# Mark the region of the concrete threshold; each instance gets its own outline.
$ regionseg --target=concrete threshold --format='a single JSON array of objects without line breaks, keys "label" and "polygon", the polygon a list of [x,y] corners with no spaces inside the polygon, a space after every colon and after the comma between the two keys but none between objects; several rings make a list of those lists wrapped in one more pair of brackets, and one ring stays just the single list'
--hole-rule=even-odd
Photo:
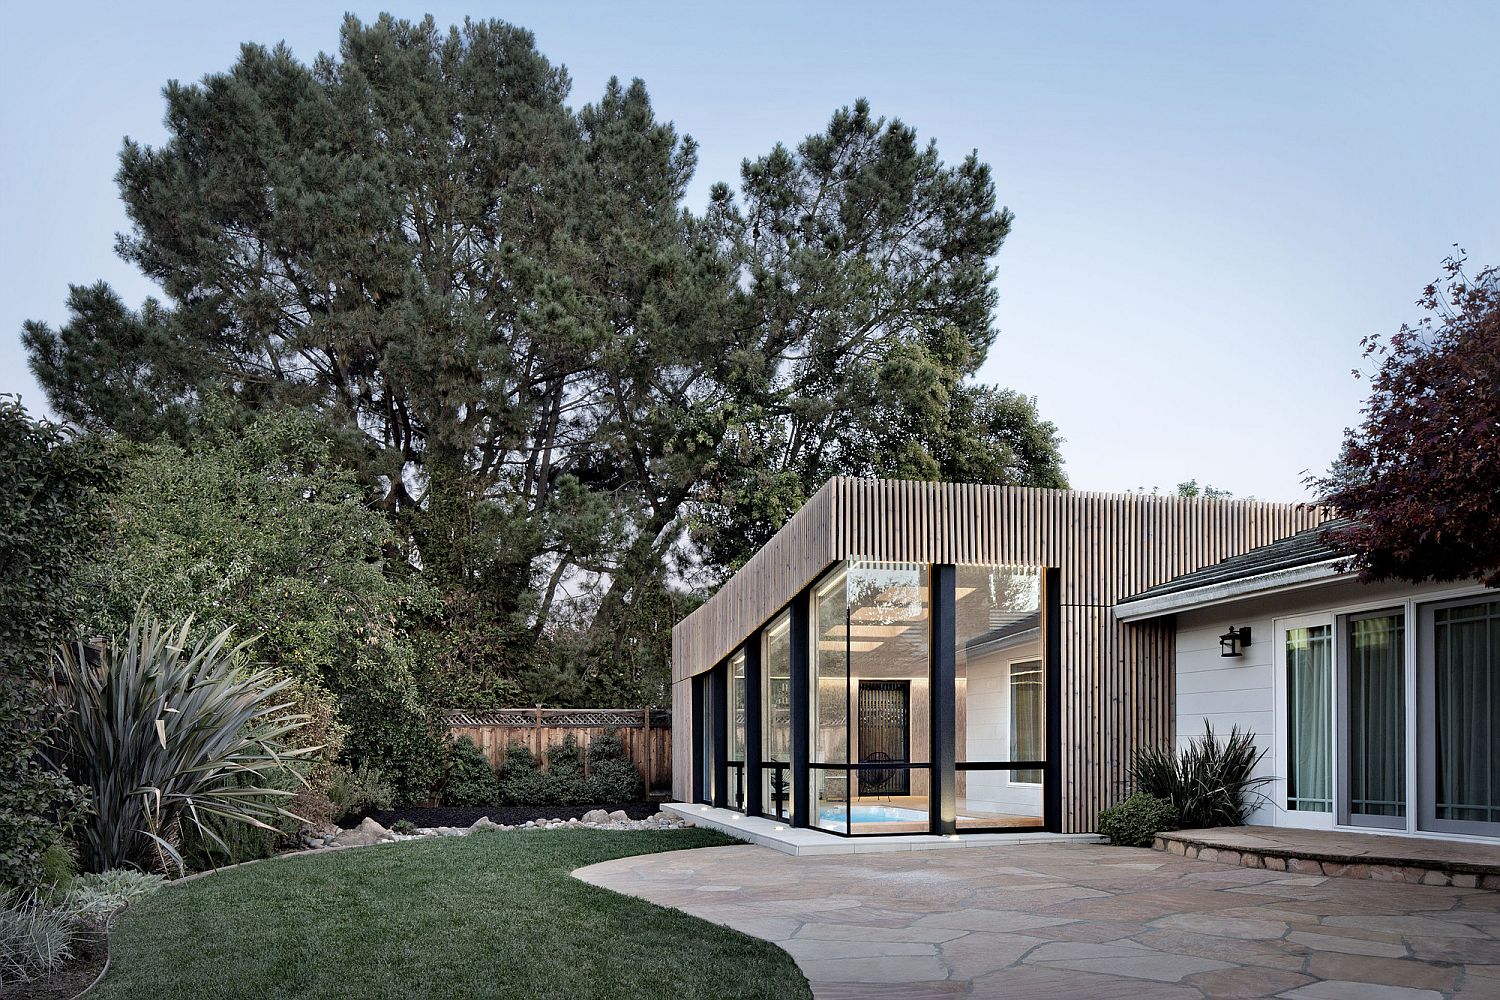
[{"label": "concrete threshold", "polygon": [[741,840],[794,856],[857,854],[1008,846],[1029,843],[1102,843],[1103,839],[1094,834],[1063,834],[1037,831],[982,833],[961,833],[950,836],[920,835],[860,836],[846,837],[815,829],[794,828],[783,821],[746,816],[733,810],[681,803],[662,803],[662,809],[702,826],[720,831]]}]

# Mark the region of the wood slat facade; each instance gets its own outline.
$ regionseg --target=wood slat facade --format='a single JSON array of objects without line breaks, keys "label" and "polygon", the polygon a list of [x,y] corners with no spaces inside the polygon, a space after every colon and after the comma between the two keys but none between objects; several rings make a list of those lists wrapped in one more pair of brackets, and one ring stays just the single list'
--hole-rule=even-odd
[{"label": "wood slat facade", "polygon": [[1171,741],[1175,716],[1173,628],[1170,620],[1127,625],[1116,620],[1112,608],[1122,598],[1182,574],[1316,525],[1328,517],[1326,510],[1299,504],[940,483],[835,478],[831,480],[707,602],[673,628],[673,792],[681,801],[691,798],[691,678],[724,659],[833,564],[848,559],[900,562],[998,565],[1059,570],[1062,734],[1062,821],[1065,832],[1092,830],[1099,810],[1115,801],[1134,747]]}]

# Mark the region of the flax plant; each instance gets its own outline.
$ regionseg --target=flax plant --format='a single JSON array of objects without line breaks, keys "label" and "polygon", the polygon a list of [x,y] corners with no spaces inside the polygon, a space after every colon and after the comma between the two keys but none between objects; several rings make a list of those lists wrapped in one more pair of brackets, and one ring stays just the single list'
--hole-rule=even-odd
[{"label": "flax plant", "polygon": [[1250,810],[1252,796],[1262,796],[1258,787],[1272,780],[1271,776],[1253,776],[1254,771],[1267,752],[1256,747],[1253,733],[1234,727],[1222,742],[1216,736],[1206,719],[1204,735],[1191,740],[1178,753],[1169,747],[1145,747],[1137,750],[1129,770],[1137,790],[1171,802],[1176,807],[1182,828],[1198,828],[1239,825]]},{"label": "flax plant", "polygon": [[60,646],[53,660],[52,682],[67,710],[60,733],[66,767],[73,779],[91,790],[94,812],[79,839],[84,866],[97,872],[128,865],[164,871],[185,869],[179,846],[188,823],[206,842],[225,847],[212,818],[273,831],[273,821],[298,818],[285,808],[295,793],[283,787],[287,775],[304,782],[305,758],[319,748],[291,748],[287,737],[305,724],[306,717],[287,713],[290,703],[277,697],[290,682],[246,663],[245,652],[252,640],[230,645],[230,630],[194,636],[192,618],[172,626],[137,613],[126,634],[99,648],[79,643]]}]

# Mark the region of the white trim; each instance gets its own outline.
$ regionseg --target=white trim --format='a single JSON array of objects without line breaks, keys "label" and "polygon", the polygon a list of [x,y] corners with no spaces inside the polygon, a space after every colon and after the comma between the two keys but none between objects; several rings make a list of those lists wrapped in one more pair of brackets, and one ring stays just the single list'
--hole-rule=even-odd
[{"label": "white trim", "polygon": [[1114,610],[1118,620],[1128,622],[1207,607],[1267,592],[1289,590],[1323,583],[1347,575],[1339,568],[1342,556],[1320,562],[1202,586],[1159,596],[1138,598],[1116,603]]}]

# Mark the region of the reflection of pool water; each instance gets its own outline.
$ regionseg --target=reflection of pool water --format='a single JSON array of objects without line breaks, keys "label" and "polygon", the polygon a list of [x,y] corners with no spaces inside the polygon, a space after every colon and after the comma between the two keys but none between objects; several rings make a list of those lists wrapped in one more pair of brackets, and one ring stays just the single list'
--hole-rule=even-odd
[{"label": "reflection of pool water", "polygon": [[[852,822],[856,825],[863,823],[905,823],[916,822],[927,823],[928,813],[923,810],[884,805],[857,804],[849,808],[841,805],[824,806],[819,809],[818,817],[820,826],[842,829],[846,821],[846,812],[852,813]],[[957,817],[962,820],[970,817]]]}]

